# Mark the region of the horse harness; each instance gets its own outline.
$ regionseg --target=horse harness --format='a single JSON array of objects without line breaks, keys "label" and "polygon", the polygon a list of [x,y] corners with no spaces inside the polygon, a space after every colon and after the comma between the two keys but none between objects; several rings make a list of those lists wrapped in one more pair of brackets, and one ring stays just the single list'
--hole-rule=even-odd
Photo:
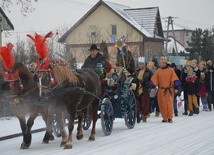
[{"label": "horse harness", "polygon": [[[19,72],[17,68],[14,72],[14,70],[7,71],[3,70],[2,73],[2,74],[4,77],[5,81],[9,82],[9,86],[11,91],[14,89],[12,89],[14,86],[16,81],[20,82],[19,83],[20,88],[19,86],[20,91],[23,91],[24,89],[24,87],[19,76]],[[14,97],[12,98],[18,97],[18,93],[17,95],[11,94],[10,93],[10,97]]]}]

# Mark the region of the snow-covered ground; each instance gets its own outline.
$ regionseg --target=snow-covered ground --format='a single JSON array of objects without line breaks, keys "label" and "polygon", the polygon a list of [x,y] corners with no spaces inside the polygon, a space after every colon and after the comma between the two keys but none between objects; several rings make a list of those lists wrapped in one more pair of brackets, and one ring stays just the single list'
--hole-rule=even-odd
[{"label": "snow-covered ground", "polygon": [[[201,111],[199,115],[194,115],[193,117],[187,116],[182,116],[183,109],[179,109],[179,116],[174,118],[172,124],[168,123],[161,123],[162,117],[155,117],[153,113],[146,123],[137,123],[133,129],[127,129],[127,128],[123,119],[115,119],[114,124],[114,128],[112,134],[108,136],[104,136],[101,126],[100,120],[98,120],[97,126],[96,141],[88,141],[90,130],[84,131],[84,138],[79,141],[75,139],[76,129],[76,125],[74,135],[73,148],[69,150],[65,150],[59,146],[62,138],[56,138],[48,144],[42,144],[42,139],[44,135],[44,131],[42,132],[33,134],[31,147],[27,150],[23,150],[19,149],[20,145],[22,141],[22,137],[13,138],[8,140],[0,141],[0,155],[19,155],[17,154],[25,155],[71,155],[110,155],[108,154],[117,155],[162,155],[210,155],[214,155],[214,111],[208,112]],[[20,132],[19,124],[17,118],[0,118],[0,137]],[[44,123],[40,116],[38,117],[35,122],[33,129],[44,127]]]}]

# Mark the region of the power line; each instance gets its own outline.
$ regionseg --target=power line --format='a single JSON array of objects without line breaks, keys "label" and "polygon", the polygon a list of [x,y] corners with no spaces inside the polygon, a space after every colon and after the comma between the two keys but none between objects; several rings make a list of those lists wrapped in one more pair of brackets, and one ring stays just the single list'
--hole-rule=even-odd
[{"label": "power line", "polygon": [[70,7],[78,9],[80,8],[84,9],[82,8],[89,8],[92,6],[90,5],[85,3],[72,0],[71,2],[71,0],[67,1],[63,0],[42,0],[47,2],[46,3],[54,5],[59,5],[65,7],[67,7],[72,8]]},{"label": "power line", "polygon": [[212,24],[204,23],[200,22],[187,19],[181,18],[179,19],[182,19],[183,21],[190,22],[191,22],[195,24],[207,26],[212,27],[213,25]]},{"label": "power line", "polygon": [[[174,25],[175,25],[181,28],[193,30],[198,27],[200,28],[201,27],[206,28],[204,27],[209,28],[213,26],[213,25],[200,22],[198,22],[190,20],[184,19],[179,17],[178,19],[174,20]],[[163,22],[162,21],[163,25],[163,29],[165,30],[167,26],[167,20],[166,20]],[[167,17],[162,17],[162,19],[167,19],[165,18]],[[164,23],[165,22],[165,25]]]}]

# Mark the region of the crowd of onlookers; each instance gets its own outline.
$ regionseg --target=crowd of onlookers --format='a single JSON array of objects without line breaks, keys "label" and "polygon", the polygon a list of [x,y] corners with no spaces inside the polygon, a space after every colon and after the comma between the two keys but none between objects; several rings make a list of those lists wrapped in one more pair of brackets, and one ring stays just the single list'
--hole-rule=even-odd
[{"label": "crowd of onlookers", "polygon": [[[212,60],[205,61],[201,61],[197,62],[197,60],[186,60],[186,61],[183,66],[178,66],[174,63],[168,63],[168,67],[172,67],[181,82],[181,88],[182,90],[174,95],[174,116],[178,116],[177,103],[178,103],[177,98],[181,95],[181,91],[183,92],[184,108],[184,110],[183,115],[187,115],[192,116],[199,113],[199,107],[201,102],[203,109],[201,110],[206,111],[211,111],[214,107],[212,107],[213,103],[214,93],[214,68]],[[154,105],[156,105],[156,115],[157,117],[159,113],[158,110],[158,104],[155,104],[156,100],[157,101],[153,92],[151,93],[150,94],[150,99],[151,113],[154,109]],[[147,67],[154,72],[158,67],[154,62],[147,62]],[[193,95],[194,95],[193,98],[189,97]]]},{"label": "crowd of onlookers", "polygon": [[[172,122],[172,112],[175,117],[179,116],[178,115],[178,107],[182,105],[181,101],[185,102],[184,103],[184,110],[183,115],[193,116],[195,114],[199,114],[200,110],[199,109],[200,104],[202,104],[202,111],[209,111],[214,110],[214,72],[214,66],[212,60],[204,61],[190,60],[186,60],[184,64],[181,66],[176,65],[174,62],[171,63],[166,60],[168,59],[162,57],[159,63],[156,63],[150,60],[147,64],[141,56],[138,60],[138,66],[137,66],[135,78],[137,82],[141,84],[137,88],[137,92],[135,89],[134,91],[136,95],[138,106],[137,122],[139,123],[141,121],[146,122],[148,117],[153,111],[157,117],[161,114],[163,119],[162,122]],[[177,76],[177,80],[176,78],[173,79],[170,72],[170,68],[174,70],[174,72]],[[179,85],[175,86],[175,82],[173,86],[172,87],[170,80],[174,81],[174,82],[180,81]],[[149,70],[151,74],[146,70]],[[149,94],[149,100],[147,99]],[[171,88],[174,87],[174,90]],[[166,115],[165,118],[163,116]],[[163,91],[163,93],[160,92]],[[166,114],[163,113],[166,112]]]}]

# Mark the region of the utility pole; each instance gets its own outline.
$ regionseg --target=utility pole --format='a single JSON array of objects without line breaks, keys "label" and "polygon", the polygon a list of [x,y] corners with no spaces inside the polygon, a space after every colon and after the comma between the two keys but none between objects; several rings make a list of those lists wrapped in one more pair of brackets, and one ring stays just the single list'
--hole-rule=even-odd
[{"label": "utility pole", "polygon": [[176,41],[174,30],[173,22],[173,18],[177,18],[175,17],[170,16],[166,18],[168,19],[167,25],[167,29],[166,42],[165,50],[168,54],[167,50],[168,44],[169,30],[169,25],[171,25],[172,29],[173,36],[174,40],[175,48],[176,55],[178,55],[178,51]]},{"label": "utility pole", "polygon": [[2,22],[2,18],[0,16],[0,46],[2,46],[2,27],[3,23]]}]

